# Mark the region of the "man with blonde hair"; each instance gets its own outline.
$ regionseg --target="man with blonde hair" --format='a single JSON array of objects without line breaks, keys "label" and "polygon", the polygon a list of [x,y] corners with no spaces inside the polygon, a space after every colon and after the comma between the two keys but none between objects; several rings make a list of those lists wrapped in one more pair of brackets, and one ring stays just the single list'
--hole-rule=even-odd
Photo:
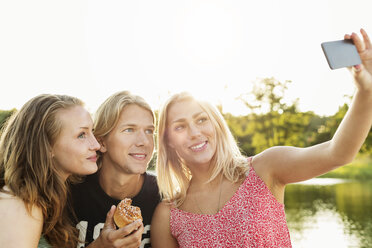
[{"label": "man with blonde hair", "polygon": [[[83,183],[72,185],[72,201],[77,220],[77,227],[80,232],[80,239],[88,243],[90,247],[150,247],[150,223],[155,208],[160,200],[155,176],[145,172],[152,157],[154,145],[155,116],[149,105],[141,97],[134,95],[127,91],[122,91],[112,95],[99,107],[95,115],[94,126],[94,134],[101,145],[97,162],[99,169],[97,173],[86,178]],[[143,222],[136,221],[124,227],[117,229],[114,224],[113,217],[116,205],[124,198],[131,198],[133,205],[141,208]],[[80,243],[77,248],[84,247],[84,243]]]}]

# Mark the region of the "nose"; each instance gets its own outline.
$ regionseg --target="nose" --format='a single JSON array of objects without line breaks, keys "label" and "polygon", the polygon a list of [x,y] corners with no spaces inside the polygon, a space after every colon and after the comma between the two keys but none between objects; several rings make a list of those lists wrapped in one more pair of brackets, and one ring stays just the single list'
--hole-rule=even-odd
[{"label": "nose", "polygon": [[201,133],[199,127],[194,124],[190,124],[188,130],[190,136],[192,137],[196,137],[200,136]]},{"label": "nose", "polygon": [[93,135],[90,141],[90,149],[96,151],[100,149],[100,145],[99,143]]},{"label": "nose", "polygon": [[148,134],[147,134],[143,131],[141,131],[137,133],[136,140],[136,146],[146,146],[150,144],[151,142],[151,141]]}]

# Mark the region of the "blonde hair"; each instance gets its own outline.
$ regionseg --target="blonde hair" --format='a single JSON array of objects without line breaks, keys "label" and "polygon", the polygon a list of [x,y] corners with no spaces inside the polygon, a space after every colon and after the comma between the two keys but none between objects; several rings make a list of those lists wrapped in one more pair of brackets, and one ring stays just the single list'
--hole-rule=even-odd
[{"label": "blonde hair", "polygon": [[60,171],[55,164],[52,157],[51,152],[53,145],[60,133],[62,127],[62,123],[57,115],[61,110],[83,105],[82,101],[73,97],[61,95],[52,95],[45,94],[34,97],[30,100],[17,112],[10,117],[1,136],[0,143],[0,190],[4,192],[3,188],[5,185],[10,189],[12,194],[22,199],[29,213],[31,213],[32,206],[37,206],[42,210],[44,222],[42,233],[53,247],[75,247],[78,241],[76,229],[72,225],[68,217],[66,206],[68,192],[66,180],[60,175]]},{"label": "blonde hair", "polygon": [[[134,104],[139,106],[150,112],[153,118],[153,120],[155,125],[155,116],[150,106],[142,97],[132,94],[128,91],[121,91],[112,95],[103,102],[98,109],[95,114],[94,121],[94,135],[100,143],[102,139],[112,131],[118,122],[122,111],[125,107],[131,104]],[[100,168],[102,164],[102,153],[98,151],[98,157],[97,164]]]},{"label": "blonde hair", "polygon": [[158,184],[162,198],[168,201],[175,202],[177,206],[181,205],[185,198],[186,194],[192,175],[187,166],[172,148],[168,145],[167,136],[167,121],[169,109],[177,102],[186,101],[196,101],[200,106],[208,115],[216,132],[216,152],[210,163],[214,165],[210,181],[222,172],[225,177],[230,181],[235,182],[242,178],[248,169],[248,163],[246,158],[241,154],[240,150],[223,117],[216,107],[206,102],[197,100],[187,92],[172,95],[164,104],[159,113],[158,136],[158,150],[156,167]]}]

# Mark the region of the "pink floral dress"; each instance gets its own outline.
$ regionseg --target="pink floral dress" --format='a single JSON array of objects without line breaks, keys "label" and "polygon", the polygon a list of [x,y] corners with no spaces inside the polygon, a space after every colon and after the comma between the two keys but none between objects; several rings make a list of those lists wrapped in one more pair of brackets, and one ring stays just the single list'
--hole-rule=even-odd
[{"label": "pink floral dress", "polygon": [[277,201],[263,181],[257,175],[252,166],[245,180],[233,196],[217,214],[213,215],[204,215],[191,213],[175,208],[171,208],[170,225],[172,234],[177,240],[180,247],[272,247],[280,248],[285,247],[291,247],[290,237],[285,217],[284,205]]}]

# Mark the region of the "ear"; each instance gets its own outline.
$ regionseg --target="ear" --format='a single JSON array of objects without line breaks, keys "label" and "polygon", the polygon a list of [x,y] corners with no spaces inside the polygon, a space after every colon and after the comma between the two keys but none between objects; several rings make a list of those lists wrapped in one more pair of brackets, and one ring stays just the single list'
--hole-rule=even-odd
[{"label": "ear", "polygon": [[55,157],[54,148],[52,147],[47,150],[49,150],[49,154],[52,159]]},{"label": "ear", "polygon": [[100,138],[102,139],[97,139],[97,141],[98,141],[100,145],[100,149],[98,150],[102,153],[105,153],[107,150],[106,145],[104,141],[104,139]]}]

